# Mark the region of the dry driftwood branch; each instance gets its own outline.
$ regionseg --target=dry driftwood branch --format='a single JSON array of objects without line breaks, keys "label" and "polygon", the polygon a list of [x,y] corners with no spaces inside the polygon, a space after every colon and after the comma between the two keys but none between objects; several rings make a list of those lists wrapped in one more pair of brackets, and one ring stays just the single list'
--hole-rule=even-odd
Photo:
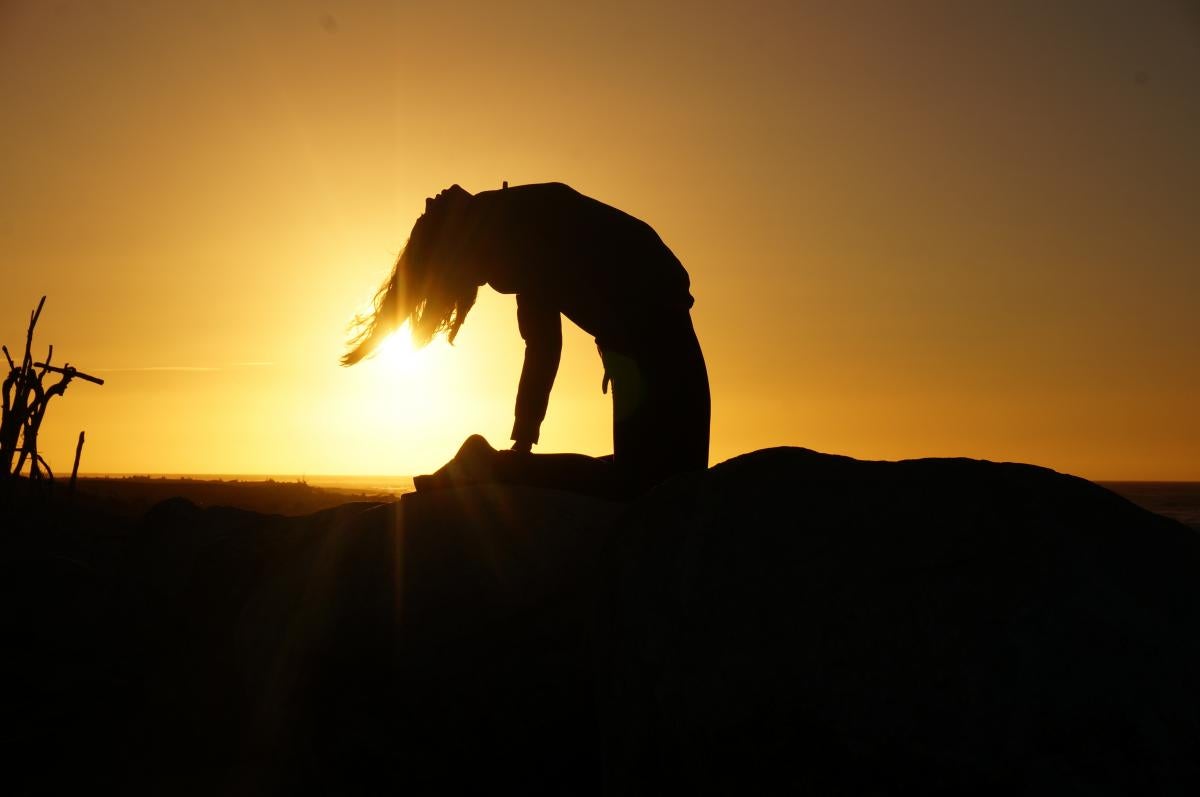
[{"label": "dry driftwood branch", "polygon": [[68,365],[61,367],[51,366],[47,363],[40,363],[34,363],[35,367],[43,368],[45,371],[57,373],[66,375],[70,378],[79,378],[100,385],[104,385],[104,379],[84,373]]},{"label": "dry driftwood branch", "polygon": [[28,369],[32,361],[31,352],[34,329],[42,311],[46,298],[45,294],[41,299],[35,311],[31,312],[31,319],[27,331],[25,350],[23,361],[23,368]]},{"label": "dry driftwood branch", "polygon": [[[44,295],[32,313],[27,331],[25,350],[20,365],[15,363],[6,346],[2,350],[11,369],[0,390],[3,411],[0,417],[0,477],[18,475],[28,460],[31,480],[46,478],[53,480],[53,472],[46,461],[37,450],[37,437],[50,399],[57,395],[62,395],[71,381],[78,378],[100,385],[105,384],[103,379],[81,372],[66,362],[60,367],[51,364],[55,347],[50,344],[45,361],[35,363],[31,354],[35,329],[46,300]],[[48,373],[55,373],[61,377],[55,384],[47,386],[44,381]],[[82,435],[76,453],[76,469],[82,441]],[[15,470],[12,466],[15,457],[17,460]]]},{"label": "dry driftwood branch", "polygon": [[30,461],[30,479],[37,480],[45,479],[52,482],[54,477],[52,471],[41,454],[34,452]]},{"label": "dry driftwood branch", "polygon": [[78,437],[73,466],[68,489],[70,494],[74,493],[82,450],[85,440],[85,433],[81,430]]}]

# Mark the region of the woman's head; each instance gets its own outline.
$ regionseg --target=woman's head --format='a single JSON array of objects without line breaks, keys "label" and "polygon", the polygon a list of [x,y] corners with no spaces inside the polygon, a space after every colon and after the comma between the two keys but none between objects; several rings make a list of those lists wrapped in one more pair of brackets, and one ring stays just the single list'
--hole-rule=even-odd
[{"label": "woman's head", "polygon": [[426,201],[426,211],[416,222],[390,276],[379,289],[374,300],[374,312],[369,316],[355,318],[354,327],[357,331],[350,341],[351,349],[342,358],[342,365],[351,365],[370,355],[387,336],[408,322],[414,346],[421,347],[429,343],[436,334],[445,331],[451,344],[476,299],[479,284],[475,265],[466,257],[464,220],[472,195],[455,185]]}]

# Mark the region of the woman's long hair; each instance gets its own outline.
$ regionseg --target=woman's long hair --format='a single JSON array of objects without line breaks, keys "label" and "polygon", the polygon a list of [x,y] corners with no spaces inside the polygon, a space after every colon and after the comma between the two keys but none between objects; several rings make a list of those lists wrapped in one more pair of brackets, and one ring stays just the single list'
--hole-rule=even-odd
[{"label": "woman's long hair", "polygon": [[374,311],[368,316],[356,316],[351,326],[354,333],[348,344],[351,348],[341,359],[342,366],[352,365],[372,354],[387,337],[408,321],[414,346],[420,348],[428,344],[437,333],[445,331],[449,342],[453,343],[464,320],[476,300],[479,287],[458,261],[440,262],[432,253],[447,250],[437,240],[445,221],[437,206],[428,209],[418,220],[388,279],[381,285],[374,298]]}]

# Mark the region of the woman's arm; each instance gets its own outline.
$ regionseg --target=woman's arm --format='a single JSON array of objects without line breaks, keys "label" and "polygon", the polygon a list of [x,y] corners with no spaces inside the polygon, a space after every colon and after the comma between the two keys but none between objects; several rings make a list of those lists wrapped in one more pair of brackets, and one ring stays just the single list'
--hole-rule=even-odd
[{"label": "woman's arm", "polygon": [[545,416],[549,398],[561,358],[561,316],[557,308],[533,296],[518,293],[516,298],[519,331],[526,344],[523,366],[515,405],[515,419],[512,436],[518,450],[526,450],[539,440],[540,426]]}]

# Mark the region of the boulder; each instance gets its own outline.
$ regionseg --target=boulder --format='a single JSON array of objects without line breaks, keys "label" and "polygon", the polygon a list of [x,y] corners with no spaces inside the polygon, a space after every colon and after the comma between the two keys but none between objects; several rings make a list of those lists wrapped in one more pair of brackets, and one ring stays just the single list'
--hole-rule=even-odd
[{"label": "boulder", "polygon": [[629,516],[605,606],[607,764],[613,793],[809,792],[818,794],[1045,793],[1130,794],[1200,794],[1200,537],[1176,522],[1154,515],[1089,482],[1033,466],[957,459],[869,462],[781,447],[747,454],[658,490]]}]

